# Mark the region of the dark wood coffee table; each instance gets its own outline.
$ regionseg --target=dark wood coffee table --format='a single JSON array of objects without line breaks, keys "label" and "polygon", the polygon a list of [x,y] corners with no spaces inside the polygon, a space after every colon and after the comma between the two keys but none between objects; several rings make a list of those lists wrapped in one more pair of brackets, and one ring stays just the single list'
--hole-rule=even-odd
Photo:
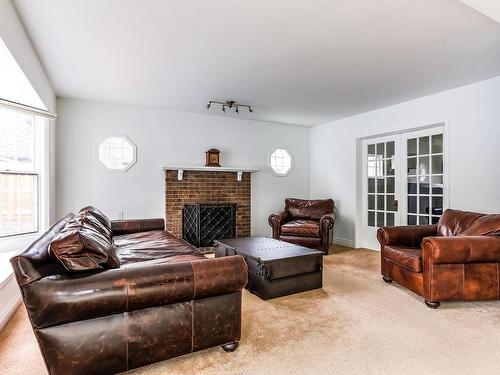
[{"label": "dark wood coffee table", "polygon": [[266,237],[250,237],[234,239],[225,239],[215,242],[215,257],[235,255],[243,256],[248,266],[249,280],[246,288],[264,300],[323,287],[322,286],[322,272],[323,252],[311,249]]}]

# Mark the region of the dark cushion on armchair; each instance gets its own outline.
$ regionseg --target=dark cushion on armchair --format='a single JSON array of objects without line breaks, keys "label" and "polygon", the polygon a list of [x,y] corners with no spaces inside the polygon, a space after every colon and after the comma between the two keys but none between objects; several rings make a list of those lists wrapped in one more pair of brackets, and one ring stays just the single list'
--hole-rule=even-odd
[{"label": "dark cushion on armchair", "polygon": [[422,272],[422,253],[420,248],[407,247],[401,246],[391,246],[387,245],[384,250],[385,254],[385,258],[389,261],[414,272]]},{"label": "dark cushion on armchair", "polygon": [[286,223],[281,226],[281,231],[282,235],[289,235],[311,237],[320,237],[320,228],[319,221],[311,220],[299,219],[297,220],[293,220]]}]

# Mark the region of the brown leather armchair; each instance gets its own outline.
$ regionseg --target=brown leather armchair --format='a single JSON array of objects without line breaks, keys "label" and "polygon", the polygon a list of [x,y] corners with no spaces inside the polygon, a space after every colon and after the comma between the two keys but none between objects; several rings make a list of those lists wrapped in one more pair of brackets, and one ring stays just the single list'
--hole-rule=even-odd
[{"label": "brown leather armchair", "polygon": [[377,235],[381,248],[381,271],[384,281],[390,284],[393,280],[425,298],[426,305],[431,308],[438,308],[441,301],[467,301],[500,299],[500,214],[483,214],[449,209],[444,212],[437,225],[385,227],[379,229]]},{"label": "brown leather armchair", "polygon": [[228,352],[237,348],[241,333],[241,292],[247,281],[247,267],[241,255],[207,260],[196,248],[165,231],[163,219],[130,220],[111,222],[110,233],[120,265],[116,268],[71,273],[51,257],[48,250],[56,237],[70,224],[75,215],[69,214],[55,224],[25,251],[10,260],[36,337],[49,374],[113,374],[203,349],[219,345]]},{"label": "brown leather armchair", "polygon": [[307,200],[291,198],[285,199],[285,210],[269,216],[268,221],[273,231],[273,238],[311,248],[320,250],[327,254],[329,249],[330,241],[330,233],[333,228],[335,220],[334,207],[334,202],[332,199],[320,200]]}]

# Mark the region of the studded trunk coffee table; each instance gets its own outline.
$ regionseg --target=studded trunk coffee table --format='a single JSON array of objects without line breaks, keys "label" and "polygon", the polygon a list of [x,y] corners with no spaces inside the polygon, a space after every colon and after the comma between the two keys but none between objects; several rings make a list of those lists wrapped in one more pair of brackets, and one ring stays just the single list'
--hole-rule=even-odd
[{"label": "studded trunk coffee table", "polygon": [[322,288],[322,274],[323,252],[311,249],[266,237],[247,237],[249,238],[225,239],[215,242],[215,257],[235,255],[243,256],[248,266],[249,279],[246,289],[265,300],[318,288]]}]

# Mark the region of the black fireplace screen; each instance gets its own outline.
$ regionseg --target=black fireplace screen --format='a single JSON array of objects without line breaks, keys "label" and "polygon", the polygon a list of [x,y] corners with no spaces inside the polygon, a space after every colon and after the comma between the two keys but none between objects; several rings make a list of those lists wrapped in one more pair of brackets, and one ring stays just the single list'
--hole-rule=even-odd
[{"label": "black fireplace screen", "polygon": [[188,242],[197,247],[206,247],[213,246],[214,241],[226,238],[235,238],[236,230],[236,204],[185,204],[183,211],[183,239]]}]

